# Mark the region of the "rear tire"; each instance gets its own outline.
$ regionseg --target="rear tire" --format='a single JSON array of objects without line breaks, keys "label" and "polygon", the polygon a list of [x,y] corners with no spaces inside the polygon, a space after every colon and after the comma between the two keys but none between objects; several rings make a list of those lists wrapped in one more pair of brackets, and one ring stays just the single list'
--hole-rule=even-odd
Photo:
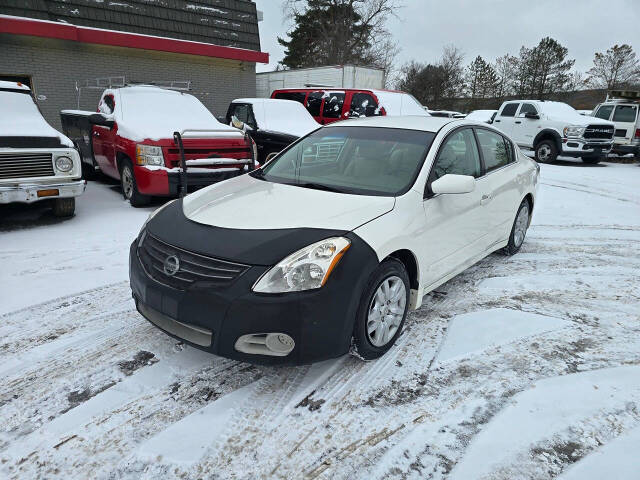
[{"label": "rear tire", "polygon": [[69,198],[58,198],[54,200],[53,205],[53,214],[57,217],[70,217],[74,215],[75,211],[75,197]]},{"label": "rear tire", "polygon": [[133,168],[132,164],[128,159],[123,161],[122,160],[120,171],[120,180],[124,198],[129,201],[133,207],[141,207],[149,204],[150,200],[149,196],[141,194],[138,190]]},{"label": "rear tire", "polygon": [[530,208],[529,203],[525,198],[520,205],[514,221],[507,246],[503,249],[503,253],[509,256],[513,255],[519,251],[524,241],[529,224],[530,216]]},{"label": "rear tire", "polygon": [[535,150],[535,158],[538,163],[551,163],[556,161],[558,154],[558,150],[557,146],[553,140],[546,139],[541,141],[536,145]]},{"label": "rear tire", "polygon": [[393,345],[401,333],[408,311],[410,296],[410,283],[408,274],[403,264],[395,259],[389,259],[382,262],[372,274],[362,294],[359,307],[357,312],[352,341],[352,354],[363,360],[372,360],[378,358],[387,352]]},{"label": "rear tire", "polygon": [[581,157],[581,159],[585,164],[589,164],[593,165],[597,164],[605,158],[601,156],[583,156],[585,157]]}]

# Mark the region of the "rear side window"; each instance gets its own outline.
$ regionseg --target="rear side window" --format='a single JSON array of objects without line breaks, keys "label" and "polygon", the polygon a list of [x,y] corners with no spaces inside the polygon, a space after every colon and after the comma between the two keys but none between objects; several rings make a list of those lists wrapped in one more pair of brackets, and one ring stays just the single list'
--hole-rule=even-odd
[{"label": "rear side window", "polygon": [[617,122],[635,122],[637,110],[637,106],[627,105],[620,105],[615,108],[615,112],[612,121]]},{"label": "rear side window", "polygon": [[306,94],[305,92],[279,92],[275,94],[274,98],[279,99],[291,100],[296,101],[304,105],[305,104]]},{"label": "rear side window", "polygon": [[485,164],[485,168],[487,172],[497,169],[510,163],[513,159],[513,154],[510,143],[505,140],[503,136],[492,131],[481,129],[477,129],[476,131]]},{"label": "rear side window", "polygon": [[614,107],[611,105],[604,105],[606,106],[601,106],[597,111],[595,115],[595,117],[602,119],[607,120],[609,119]]},{"label": "rear side window", "polygon": [[500,116],[503,117],[514,117],[519,105],[519,103],[510,103],[506,105],[505,106],[502,111]]},{"label": "rear side window", "polygon": [[323,111],[323,117],[328,118],[340,118],[345,99],[345,93],[335,92],[325,92],[325,99]]},{"label": "rear side window", "polygon": [[367,116],[367,117],[376,115],[378,110],[378,105],[376,101],[373,96],[367,93],[353,93],[352,99],[350,107],[349,116]]},{"label": "rear side window", "polygon": [[322,92],[313,92],[309,94],[306,103],[306,107],[310,114],[315,117],[320,116],[323,95]]}]

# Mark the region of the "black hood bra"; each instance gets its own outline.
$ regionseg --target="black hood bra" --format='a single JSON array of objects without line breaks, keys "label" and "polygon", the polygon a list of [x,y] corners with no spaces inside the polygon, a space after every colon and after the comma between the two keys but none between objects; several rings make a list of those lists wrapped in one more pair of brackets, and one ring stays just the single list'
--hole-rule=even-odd
[{"label": "black hood bra", "polygon": [[[174,202],[156,215],[146,226],[148,233],[171,245],[194,253],[249,265],[260,265],[267,266],[274,265],[290,254],[313,243],[335,236],[345,236],[348,232],[343,230],[312,228],[264,229],[232,229],[201,224],[187,218],[183,211],[183,199]],[[237,211],[238,216],[242,215],[242,211]]]},{"label": "black hood bra", "polygon": [[25,148],[23,149],[32,148],[69,148],[68,145],[62,144],[60,137],[22,136],[0,136],[0,147],[9,148]]}]

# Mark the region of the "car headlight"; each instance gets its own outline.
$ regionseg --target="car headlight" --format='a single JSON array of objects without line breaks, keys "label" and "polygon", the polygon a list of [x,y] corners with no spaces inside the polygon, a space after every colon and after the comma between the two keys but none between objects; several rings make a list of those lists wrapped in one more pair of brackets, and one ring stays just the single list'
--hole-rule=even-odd
[{"label": "car headlight", "polygon": [[331,273],[351,244],[349,239],[342,237],[333,237],[310,245],[288,256],[269,270],[254,284],[252,291],[260,293],[282,293],[309,290],[322,287],[328,279]]},{"label": "car headlight", "polygon": [[139,244],[141,244],[142,243],[143,235],[142,235],[147,225],[153,217],[154,217],[159,213],[165,208],[167,207],[177,200],[178,199],[174,199],[174,200],[169,201],[157,209],[150,213],[148,217],[145,221],[140,230],[139,235]]},{"label": "car headlight", "polygon": [[571,126],[567,126],[563,129],[563,133],[564,137],[580,137],[584,134],[586,127],[580,126],[575,126],[569,125]]},{"label": "car headlight", "polygon": [[73,163],[72,159],[66,156],[60,156],[55,159],[55,163],[56,169],[62,172],[67,172],[71,171],[73,167]]},{"label": "car headlight", "polygon": [[164,160],[162,148],[158,146],[139,144],[136,147],[136,163],[139,165],[164,166]]}]

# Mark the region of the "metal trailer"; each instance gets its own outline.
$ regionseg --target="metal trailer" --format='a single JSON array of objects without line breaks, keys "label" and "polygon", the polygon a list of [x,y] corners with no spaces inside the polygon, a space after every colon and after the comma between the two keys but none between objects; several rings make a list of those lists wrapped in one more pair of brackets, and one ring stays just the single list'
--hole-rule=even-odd
[{"label": "metal trailer", "polygon": [[333,66],[265,72],[256,74],[256,87],[257,97],[268,98],[274,90],[285,88],[327,88],[384,89],[386,80],[384,70],[376,67],[367,67],[351,65],[337,65]]}]

